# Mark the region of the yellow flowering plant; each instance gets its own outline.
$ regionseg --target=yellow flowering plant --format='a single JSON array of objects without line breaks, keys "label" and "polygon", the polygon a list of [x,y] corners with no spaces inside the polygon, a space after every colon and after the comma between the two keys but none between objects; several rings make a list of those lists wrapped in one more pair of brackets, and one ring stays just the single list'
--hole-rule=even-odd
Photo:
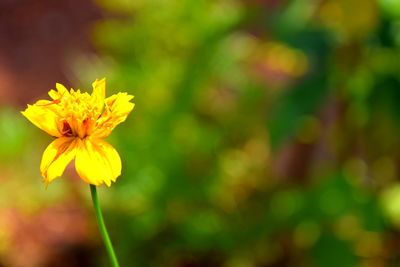
[{"label": "yellow flowering plant", "polygon": [[56,90],[49,90],[50,100],[39,100],[25,109],[22,113],[29,121],[52,136],[56,138],[44,151],[40,166],[41,173],[46,185],[62,175],[69,162],[75,160],[75,169],[80,178],[90,185],[91,193],[101,233],[103,238],[113,266],[119,266],[103,220],[97,196],[96,186],[103,184],[109,186],[121,175],[121,160],[117,151],[103,139],[110,135],[113,129],[119,124],[125,120],[134,107],[134,104],[130,102],[134,97],[125,93],[118,93],[106,98],[105,93],[105,78],[92,82],[93,90],[91,94],[72,89],[68,91],[62,84],[56,83]]},{"label": "yellow flowering plant", "polygon": [[125,93],[118,93],[105,99],[105,79],[93,82],[93,91],[91,95],[72,89],[68,91],[62,84],[56,83],[56,90],[50,90],[49,95],[53,100],[39,100],[21,113],[32,123],[52,136],[56,138],[44,151],[40,167],[41,173],[45,182],[49,183],[62,175],[67,165],[75,158],[75,168],[81,179],[90,184],[95,185],[105,184],[109,187],[121,173],[121,160],[116,150],[109,144],[102,139],[108,136],[117,125],[124,121],[135,105],[129,101],[134,97]]}]

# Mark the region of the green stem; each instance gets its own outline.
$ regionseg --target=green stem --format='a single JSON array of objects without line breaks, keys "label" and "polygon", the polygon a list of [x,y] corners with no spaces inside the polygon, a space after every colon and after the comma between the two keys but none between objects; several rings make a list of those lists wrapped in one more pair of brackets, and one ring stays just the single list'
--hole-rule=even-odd
[{"label": "green stem", "polygon": [[119,267],[119,264],[115,253],[105,225],[100,206],[98,199],[96,186],[94,185],[90,185],[90,189],[93,203],[98,224],[101,236],[102,236],[107,252],[111,262],[112,267]]}]

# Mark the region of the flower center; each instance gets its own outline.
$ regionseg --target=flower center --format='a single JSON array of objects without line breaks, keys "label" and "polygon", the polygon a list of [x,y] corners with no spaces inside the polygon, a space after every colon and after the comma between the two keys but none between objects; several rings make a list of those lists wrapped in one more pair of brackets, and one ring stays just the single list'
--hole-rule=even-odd
[{"label": "flower center", "polygon": [[79,90],[75,91],[71,90],[70,94],[62,97],[59,104],[62,119],[60,123],[59,128],[60,132],[65,136],[75,136],[80,138],[84,138],[90,135],[94,128],[97,120],[101,114],[103,105],[103,103],[99,103],[94,100],[89,94],[85,93],[81,93]]}]

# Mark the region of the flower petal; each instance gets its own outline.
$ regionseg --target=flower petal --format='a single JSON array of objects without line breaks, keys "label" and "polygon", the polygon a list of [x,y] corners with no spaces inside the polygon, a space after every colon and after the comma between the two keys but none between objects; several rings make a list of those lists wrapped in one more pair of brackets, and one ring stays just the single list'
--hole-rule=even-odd
[{"label": "flower petal", "polygon": [[119,93],[111,96],[105,99],[105,109],[102,115],[97,121],[97,130],[93,131],[93,136],[103,138],[108,136],[116,126],[126,120],[127,117],[134,107],[134,103],[129,102],[135,97],[126,93]]},{"label": "flower petal", "polygon": [[104,183],[108,186],[111,186],[111,181],[115,182],[117,177],[121,174],[121,160],[117,151],[108,143],[100,139],[89,139],[87,138],[82,140],[78,140],[79,144],[75,160],[75,167],[77,172],[82,179],[88,183],[95,185],[99,185]]},{"label": "flower petal", "polygon": [[74,137],[60,137],[53,141],[45,150],[43,154],[40,169],[43,177],[46,183],[50,182],[56,178],[62,175],[66,167],[73,158],[75,158],[77,141]]},{"label": "flower petal", "polygon": [[104,105],[105,93],[105,78],[98,80],[96,79],[92,84],[93,90],[91,96],[93,102],[92,102],[95,108],[100,112],[102,111]]},{"label": "flower petal", "polygon": [[48,92],[49,96],[54,100],[57,100],[63,97],[64,96],[68,96],[69,94],[68,90],[65,87],[65,86],[59,83],[56,83],[56,87],[57,91],[52,89]]},{"label": "flower petal", "polygon": [[39,128],[43,130],[49,134],[55,137],[60,137],[61,135],[59,128],[58,122],[59,120],[59,116],[56,111],[55,106],[51,101],[43,100],[39,100],[33,105],[28,105],[27,109],[21,113],[30,121]]},{"label": "flower petal", "polygon": [[68,93],[68,92],[67,88],[63,85],[59,83],[56,83],[56,88],[61,95]]}]

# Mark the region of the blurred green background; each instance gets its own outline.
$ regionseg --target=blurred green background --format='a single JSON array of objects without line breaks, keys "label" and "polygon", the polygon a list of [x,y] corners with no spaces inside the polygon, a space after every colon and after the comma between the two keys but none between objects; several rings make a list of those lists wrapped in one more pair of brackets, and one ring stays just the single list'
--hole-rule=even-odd
[{"label": "blurred green background", "polygon": [[136,0],[62,1],[7,0],[0,2],[0,179],[0,267],[109,266],[94,217],[88,186],[77,177],[72,166],[64,175],[45,188],[39,173],[40,157],[51,138],[30,124],[19,112],[27,104],[44,97],[56,82],[91,91],[90,83],[97,78],[107,77],[107,95],[123,90],[135,95],[136,106],[126,122],[118,127],[108,140],[120,153],[123,163],[123,174],[111,188],[100,187],[100,198],[109,230],[122,266],[159,267],[369,267],[400,266],[400,183],[398,178],[400,161],[400,0]]}]

